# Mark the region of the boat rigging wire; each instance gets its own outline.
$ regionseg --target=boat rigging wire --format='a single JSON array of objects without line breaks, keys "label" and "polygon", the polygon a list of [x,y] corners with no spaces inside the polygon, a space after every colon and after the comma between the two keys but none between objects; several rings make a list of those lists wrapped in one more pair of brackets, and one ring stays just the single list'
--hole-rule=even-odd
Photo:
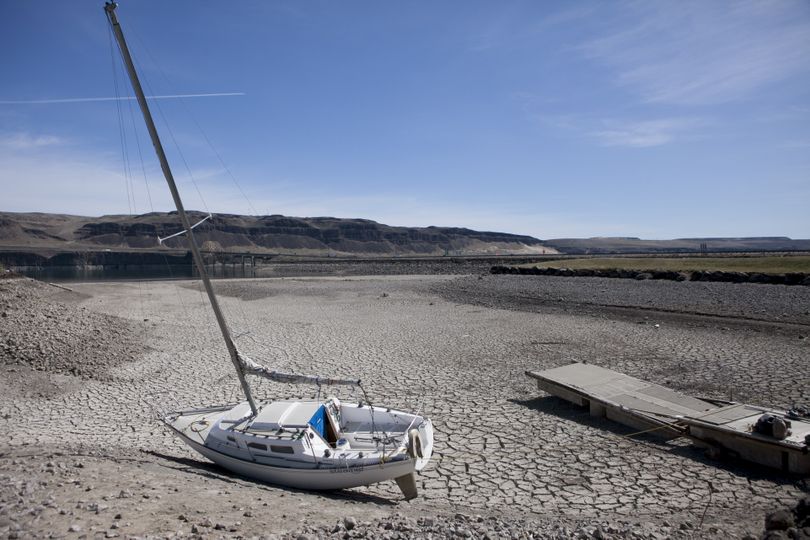
[{"label": "boat rigging wire", "polygon": [[[240,184],[227,165],[201,125],[196,118],[187,104],[184,95],[176,94],[182,106],[204,139],[224,170],[244,199],[255,216],[260,215],[243,189]],[[133,28],[132,34],[139,45],[146,53],[149,58],[165,81],[169,90],[174,90],[174,87],[166,73],[154,57],[145,41],[141,39],[139,33]],[[243,92],[237,95],[245,95]]]},{"label": "boat rigging wire", "polygon": [[[115,99],[117,114],[120,146],[122,158],[123,174],[127,196],[128,210],[130,215],[134,215],[133,208],[132,194],[130,188],[130,182],[129,165],[126,138],[126,133],[124,128],[123,115],[121,110],[120,101]],[[108,34],[111,59],[111,64],[113,77],[114,91],[116,97],[120,96],[118,81],[117,65],[115,61],[115,54],[113,46],[113,42],[112,29],[108,27]]]},{"label": "boat rigging wire", "polygon": [[[192,121],[222,166],[254,213],[258,214],[238,182],[205,132],[181,94],[177,94],[174,86],[161,65],[151,53],[150,49],[145,41],[141,39],[137,28],[131,27],[130,31],[141,50],[143,50],[156,70],[165,82],[168,92],[179,95],[179,101],[186,114]],[[206,202],[201,190],[173,133],[162,108],[159,103],[155,103],[159,114],[185,167],[191,181],[212,223],[215,219]],[[221,308],[227,315],[229,328],[238,323],[244,325],[251,320],[240,303],[221,303]],[[149,92],[155,94],[149,79],[142,74],[142,80]],[[202,305],[206,303],[201,284],[198,288]],[[209,324],[213,333],[216,331],[213,316],[209,316]],[[145,73],[138,60],[132,58],[140,73]],[[216,261],[212,267],[212,273],[216,278]],[[239,312],[237,317],[234,312],[235,308]],[[192,229],[204,221],[204,218],[199,224],[193,225]],[[177,234],[182,234],[186,231],[181,231]],[[223,277],[225,277],[223,267]]]},{"label": "boat rigging wire", "polygon": [[[130,33],[149,59],[166,84],[169,95],[177,96],[182,107],[201,135],[254,214],[259,215],[248,197],[198,121],[184,99],[185,95],[177,92],[174,86],[159,62],[154,57],[145,41],[141,39],[136,27],[130,27]],[[159,103],[154,103],[165,127],[182,161],[192,183],[208,216],[200,222],[194,225],[192,229],[208,219],[213,223],[215,216],[210,210],[185,156],[169,124],[165,113]],[[227,315],[229,328],[238,322],[244,325],[251,319],[245,312],[241,304],[238,302],[233,304],[221,303],[221,308]],[[155,95],[154,89],[139,61],[133,57],[133,61],[141,75],[142,82],[151,95]],[[216,334],[216,325],[213,316],[209,313],[208,319],[209,330],[212,334]],[[201,284],[198,288],[201,305],[205,305],[205,296]],[[159,245],[173,236],[181,235],[187,231],[183,230],[170,237],[162,238],[158,237]],[[212,274],[216,275],[216,261],[212,267]],[[239,310],[238,317],[234,314],[233,309]],[[223,277],[225,277],[225,269],[223,265]]]},{"label": "boat rigging wire", "polygon": [[140,138],[138,134],[137,124],[135,118],[134,109],[132,105],[132,101],[128,101],[128,106],[130,114],[130,118],[133,129],[133,133],[135,142],[144,182],[145,189],[146,191],[148,204],[151,212],[154,212],[154,206],[152,200],[142,152],[140,142]]},{"label": "boat rigging wire", "polygon": [[[154,104],[163,122],[163,126],[167,131],[178,154],[188,174],[190,180],[194,187],[207,214],[212,214],[195,179],[193,174],[184,154],[164,113],[159,101],[155,101]],[[148,79],[141,76],[142,81],[149,91],[152,92],[152,89]],[[133,57],[133,62],[140,73],[144,73],[144,71],[138,62]]]},{"label": "boat rigging wire", "polygon": [[[137,214],[137,207],[131,163],[130,164],[128,139],[126,135],[127,130],[121,103],[121,94],[118,82],[118,66],[123,72],[124,68],[123,63],[116,62],[115,48],[113,44],[113,32],[112,27],[108,25],[108,34],[111,58],[116,107],[125,184],[127,195],[129,212],[131,216]],[[182,152],[172,132],[160,105],[155,102],[162,119],[171,136],[175,146],[185,165],[193,184],[199,195],[203,205],[207,208],[205,201],[199,189]],[[138,132],[134,118],[131,99],[129,105],[133,126],[133,135],[136,141],[151,212],[155,212],[148,186],[146,171],[138,139]],[[211,336],[216,333],[216,323],[213,315],[205,308],[208,331]],[[182,298],[179,286],[175,281],[174,290],[183,308],[183,312],[190,316],[190,312]],[[174,276],[165,251],[162,256],[172,281]],[[200,304],[206,306],[202,288],[198,289]],[[148,78],[142,75],[141,79],[153,94]],[[116,42],[119,53],[123,54],[119,46]],[[189,325],[193,324],[189,317]]]}]

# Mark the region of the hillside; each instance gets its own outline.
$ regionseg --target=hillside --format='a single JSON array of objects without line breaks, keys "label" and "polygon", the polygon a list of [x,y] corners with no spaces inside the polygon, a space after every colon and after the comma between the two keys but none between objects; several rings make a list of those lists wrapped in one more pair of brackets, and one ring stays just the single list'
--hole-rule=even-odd
[{"label": "hillside", "polygon": [[[446,253],[481,254],[517,254],[556,253],[536,238],[497,232],[484,232],[461,228],[439,227],[396,227],[362,219],[343,219],[328,217],[300,218],[277,215],[263,216],[249,216],[218,214],[195,229],[195,235],[203,250],[264,253],[399,255],[441,255]],[[152,213],[136,216],[110,215],[99,218],[37,213],[0,213],[0,247],[25,251],[50,250],[101,250],[122,251],[159,249],[158,237],[166,237],[181,230],[176,212]],[[170,248],[184,249],[186,244],[182,236],[164,242]],[[199,212],[189,212],[190,219],[194,224],[206,215]]]},{"label": "hillside", "polygon": [[[784,237],[690,238],[667,240],[650,240],[628,237],[567,238],[546,240],[499,232],[485,232],[453,227],[395,227],[364,219],[345,219],[329,217],[298,218],[279,215],[257,216],[218,214],[195,229],[198,242],[205,251],[296,254],[301,255],[421,256],[440,255],[582,255],[700,253],[704,245],[707,252],[810,251],[810,240]],[[90,217],[57,214],[0,212],[0,251],[51,255],[61,252],[133,252],[158,254],[167,248],[186,251],[185,240],[182,236],[167,240],[161,248],[157,238],[171,235],[181,230],[176,212],[143,214],[138,216],[113,215]],[[206,216],[199,212],[188,212],[193,224]]]}]

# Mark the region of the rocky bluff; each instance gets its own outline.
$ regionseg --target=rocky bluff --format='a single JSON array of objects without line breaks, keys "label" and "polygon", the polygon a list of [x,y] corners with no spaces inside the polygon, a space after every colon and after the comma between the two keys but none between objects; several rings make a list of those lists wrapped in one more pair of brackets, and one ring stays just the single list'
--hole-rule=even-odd
[{"label": "rocky bluff", "polygon": [[[217,214],[194,230],[200,246],[209,251],[330,253],[396,255],[416,254],[435,255],[458,252],[469,254],[504,253],[555,253],[536,238],[499,232],[484,232],[452,227],[395,227],[363,219],[344,219],[328,217],[301,218],[278,215],[252,216]],[[166,237],[180,230],[179,220],[175,212],[131,216],[113,215],[96,218],[47,214],[26,214],[0,213],[0,244],[17,247],[108,249],[149,249],[158,247],[158,237]],[[185,248],[185,238],[178,237],[165,242],[170,248]],[[189,218],[194,223],[204,218],[206,214],[189,211]]]}]

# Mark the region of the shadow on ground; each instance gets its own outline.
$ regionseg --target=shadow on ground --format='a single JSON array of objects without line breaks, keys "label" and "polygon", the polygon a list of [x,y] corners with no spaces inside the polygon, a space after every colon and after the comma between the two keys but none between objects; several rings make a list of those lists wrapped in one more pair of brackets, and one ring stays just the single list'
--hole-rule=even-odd
[{"label": "shadow on ground", "polygon": [[[171,465],[162,465],[177,471],[235,484],[248,484],[263,490],[281,490],[293,493],[313,493],[313,491],[302,490],[285,486],[267,483],[233,473],[212,463],[185,457],[175,456],[154,451],[144,451],[146,454],[171,463]],[[386,506],[395,506],[399,501],[348,490],[334,490],[332,491],[317,491],[318,495],[329,499],[336,500],[359,502],[375,504]]]},{"label": "shadow on ground", "polygon": [[591,416],[587,408],[578,406],[555,396],[544,396],[527,400],[509,399],[513,403],[541,413],[549,414],[593,428],[609,432],[621,437],[629,438],[638,443],[650,447],[651,451],[661,451],[692,460],[707,466],[724,470],[737,476],[744,477],[752,481],[765,480],[783,485],[794,485],[803,480],[801,476],[767,468],[738,459],[727,457],[720,459],[712,459],[706,456],[704,450],[690,444],[688,438],[682,437],[667,441],[648,433],[639,433],[638,430],[604,418]]}]

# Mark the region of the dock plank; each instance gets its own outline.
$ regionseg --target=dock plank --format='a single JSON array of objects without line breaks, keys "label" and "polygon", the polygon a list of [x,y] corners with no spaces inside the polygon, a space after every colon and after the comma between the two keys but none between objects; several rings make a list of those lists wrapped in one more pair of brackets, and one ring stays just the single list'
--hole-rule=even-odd
[{"label": "dock plank", "polygon": [[558,386],[585,396],[589,400],[596,400],[610,406],[623,407],[664,416],[703,416],[709,412],[720,409],[717,405],[694,397],[684,395],[665,387],[591,364],[576,363],[568,365],[537,372],[526,372],[531,377],[538,380],[542,389],[554,393],[554,387]]}]

